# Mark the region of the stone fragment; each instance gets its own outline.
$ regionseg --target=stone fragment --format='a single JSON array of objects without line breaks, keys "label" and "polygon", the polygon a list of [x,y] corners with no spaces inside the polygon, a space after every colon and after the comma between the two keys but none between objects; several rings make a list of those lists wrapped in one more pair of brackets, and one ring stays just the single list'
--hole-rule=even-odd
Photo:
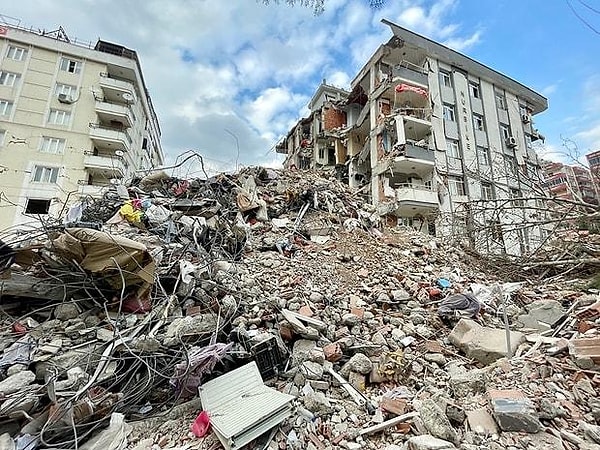
[{"label": "stone fragment", "polygon": [[565,314],[562,306],[557,300],[545,300],[543,301],[537,301],[528,306],[528,314],[522,315],[518,317],[518,322],[522,327],[534,329],[541,331],[545,331],[551,329]]},{"label": "stone fragment", "polygon": [[324,370],[322,365],[318,363],[311,361],[305,361],[301,363],[300,368],[301,373],[308,379],[315,380],[319,380],[323,378],[323,372]]},{"label": "stone fragment", "polygon": [[347,377],[350,372],[356,372],[365,375],[370,373],[372,369],[373,365],[372,361],[365,354],[361,353],[357,353],[350,358],[350,359],[342,368],[340,372],[341,376]]},{"label": "stone fragment", "polygon": [[447,362],[447,361],[446,357],[441,353],[428,353],[423,356],[426,361],[434,363],[441,367],[445,366]]},{"label": "stone fragment", "polygon": [[356,324],[360,323],[360,318],[356,315],[352,313],[347,313],[342,316],[342,322],[344,325],[351,326],[358,325]]},{"label": "stone fragment", "polygon": [[343,354],[341,347],[338,343],[332,343],[323,346],[324,356],[327,361],[333,362],[337,362],[342,358]]},{"label": "stone fragment", "polygon": [[348,376],[348,382],[355,388],[360,392],[364,392],[366,387],[366,379],[365,375],[355,372],[351,371]]},{"label": "stone fragment", "polygon": [[332,412],[333,410],[331,403],[327,398],[324,393],[320,392],[313,392],[309,394],[304,396],[303,399],[304,406],[309,410],[318,415],[326,415]]},{"label": "stone fragment", "polygon": [[[485,327],[470,319],[461,319],[456,325],[449,336],[450,342],[463,351],[469,357],[475,359],[484,364],[489,364],[499,359],[508,355],[505,330]],[[524,340],[524,334],[519,332],[510,331],[511,354],[514,354],[517,348]]]},{"label": "stone fragment", "polygon": [[303,339],[299,339],[294,343],[292,351],[292,357],[296,365],[301,363],[301,362],[309,360],[309,356],[311,352],[316,348],[316,342],[311,340]]},{"label": "stone fragment", "polygon": [[498,429],[494,419],[487,409],[483,408],[481,408],[474,410],[467,412],[467,419],[470,429],[477,434],[490,435],[498,434]]},{"label": "stone fragment", "polygon": [[411,298],[410,294],[403,289],[398,289],[393,291],[392,292],[392,296],[394,301],[399,302],[407,301]]},{"label": "stone fragment", "polygon": [[521,391],[515,390],[489,390],[488,393],[492,408],[494,417],[500,428],[504,431],[524,431],[530,433],[536,433],[543,427],[539,421],[532,403]]},{"label": "stone fragment", "polygon": [[486,389],[487,376],[485,371],[481,369],[475,369],[467,371],[459,371],[450,375],[449,383],[454,393],[455,398],[461,398],[473,395],[479,393],[484,393]]},{"label": "stone fragment", "polygon": [[435,437],[430,435],[422,435],[418,436],[415,436],[408,439],[407,444],[408,450],[447,450],[456,448],[453,443]]},{"label": "stone fragment", "polygon": [[192,317],[188,316],[180,318],[176,318],[168,325],[164,340],[164,344],[168,346],[178,344],[181,338],[189,335],[196,336],[215,332],[217,325],[217,316],[213,314],[200,314]]},{"label": "stone fragment", "polygon": [[32,371],[26,370],[25,371],[21,371],[9,376],[0,382],[0,394],[9,395],[20,391],[31,384],[32,384],[36,377]]},{"label": "stone fragment", "polygon": [[59,320],[64,321],[76,318],[80,315],[80,311],[76,303],[61,303],[54,308],[54,317]]},{"label": "stone fragment", "polygon": [[458,438],[456,431],[455,431],[440,404],[441,403],[445,403],[431,398],[423,402],[419,409],[420,416],[426,429],[427,429],[432,436],[452,442],[457,442]]}]

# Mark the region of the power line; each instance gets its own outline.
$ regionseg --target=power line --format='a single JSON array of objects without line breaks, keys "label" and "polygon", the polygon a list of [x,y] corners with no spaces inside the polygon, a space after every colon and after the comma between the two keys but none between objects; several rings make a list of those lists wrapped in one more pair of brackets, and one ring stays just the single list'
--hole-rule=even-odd
[{"label": "power line", "polygon": [[[580,16],[574,8],[570,1],[571,0],[565,0],[568,6],[575,16],[591,30],[595,33],[599,35],[600,35],[600,31],[599,31],[595,28],[582,17]],[[581,2],[582,4],[581,0],[577,0]]]},{"label": "power line", "polygon": [[585,7],[598,14],[600,14],[600,10],[596,9],[593,7],[589,5],[581,0],[579,0],[577,1]]}]

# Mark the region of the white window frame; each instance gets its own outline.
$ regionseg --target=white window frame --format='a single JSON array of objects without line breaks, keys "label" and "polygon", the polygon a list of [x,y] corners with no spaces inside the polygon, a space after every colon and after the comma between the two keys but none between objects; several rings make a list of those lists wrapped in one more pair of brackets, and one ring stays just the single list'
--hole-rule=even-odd
[{"label": "white window frame", "polygon": [[495,95],[497,108],[501,110],[508,110],[507,105],[506,98],[504,93],[498,93],[498,91]]},{"label": "white window frame", "polygon": [[446,87],[451,88],[453,87],[452,82],[451,74],[448,72],[441,70],[440,73],[440,81],[441,85]]},{"label": "white window frame", "polygon": [[81,72],[82,62],[78,60],[71,59],[66,57],[62,57],[60,63],[60,69],[61,71],[65,71],[71,73],[78,74]]},{"label": "white window frame", "polygon": [[63,126],[69,126],[71,119],[71,115],[70,111],[55,109],[51,109],[48,116],[48,124]]},{"label": "white window frame", "polygon": [[56,184],[58,179],[59,173],[59,167],[40,166],[36,165],[32,172],[32,182],[37,183]]},{"label": "white window frame", "polygon": [[460,147],[458,141],[454,140],[447,140],[447,148],[446,153],[447,151],[448,156],[456,159],[460,159],[461,157]]},{"label": "white window frame", "polygon": [[318,157],[320,160],[324,160],[325,158],[325,148],[321,146],[318,149]]},{"label": "white window frame", "polygon": [[500,132],[502,137],[503,143],[504,144],[506,144],[506,140],[512,136],[511,131],[509,126],[504,124],[501,124],[500,127]]},{"label": "white window frame", "polygon": [[464,179],[461,177],[450,176],[448,179],[448,190],[451,195],[460,196],[466,196],[465,192]]},{"label": "white window frame", "polygon": [[469,90],[471,97],[479,99],[481,99],[481,95],[480,86],[478,83],[471,81],[469,83]]},{"label": "white window frame", "polygon": [[56,154],[63,154],[64,152],[66,140],[64,139],[46,136],[43,136],[41,141],[39,150],[41,153]]},{"label": "white window frame", "polygon": [[12,111],[13,103],[7,100],[0,100],[0,116],[8,116],[10,115]]},{"label": "white window frame", "polygon": [[512,176],[517,177],[518,175],[518,165],[515,157],[514,156],[504,155],[505,160],[506,174]]},{"label": "white window frame", "polygon": [[61,83],[56,83],[55,89],[54,92],[57,96],[61,94],[63,94],[67,96],[72,98],[76,96],[77,92],[77,86]]},{"label": "white window frame", "polygon": [[473,116],[473,125],[475,130],[485,132],[485,121],[483,116],[479,114],[474,113]]},{"label": "white window frame", "polygon": [[27,55],[27,51],[29,51],[25,48],[11,45],[9,45],[7,52],[7,58],[17,61],[23,61]]},{"label": "white window frame", "polygon": [[12,72],[4,71],[0,71],[0,84],[1,86],[10,87],[14,87],[17,83],[20,78],[20,74]]},{"label": "white window frame", "polygon": [[485,147],[479,146],[477,146],[477,155],[480,165],[489,166],[491,165],[491,161],[489,149]]},{"label": "white window frame", "polygon": [[481,196],[482,200],[492,200],[495,198],[494,194],[494,190],[492,185],[487,183],[482,183],[481,186]]},{"label": "white window frame", "polygon": [[447,120],[452,122],[456,122],[456,117],[454,105],[444,103],[443,106],[443,116],[444,120]]}]

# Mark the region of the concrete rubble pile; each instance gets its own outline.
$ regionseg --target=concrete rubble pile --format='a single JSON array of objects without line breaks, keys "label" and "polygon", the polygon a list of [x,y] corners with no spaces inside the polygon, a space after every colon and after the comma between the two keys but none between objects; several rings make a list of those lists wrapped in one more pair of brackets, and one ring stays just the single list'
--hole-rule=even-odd
[{"label": "concrete rubble pile", "polygon": [[159,172],[69,209],[63,222],[0,236],[8,244],[0,249],[1,280],[0,449],[76,448],[83,449],[336,449],[600,449],[600,296],[572,273],[550,279],[505,279],[502,271],[485,271],[483,260],[428,235],[383,223],[372,206],[339,182],[312,173],[248,167],[238,173],[201,180],[180,180]]}]

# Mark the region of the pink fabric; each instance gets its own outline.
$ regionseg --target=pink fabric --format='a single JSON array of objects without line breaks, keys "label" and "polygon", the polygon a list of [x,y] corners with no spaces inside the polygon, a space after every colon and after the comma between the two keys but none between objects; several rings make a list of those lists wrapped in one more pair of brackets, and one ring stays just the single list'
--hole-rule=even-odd
[{"label": "pink fabric", "polygon": [[208,432],[210,428],[210,416],[206,411],[202,411],[197,417],[194,421],[191,427],[191,430],[195,436],[200,438],[205,436]]}]

